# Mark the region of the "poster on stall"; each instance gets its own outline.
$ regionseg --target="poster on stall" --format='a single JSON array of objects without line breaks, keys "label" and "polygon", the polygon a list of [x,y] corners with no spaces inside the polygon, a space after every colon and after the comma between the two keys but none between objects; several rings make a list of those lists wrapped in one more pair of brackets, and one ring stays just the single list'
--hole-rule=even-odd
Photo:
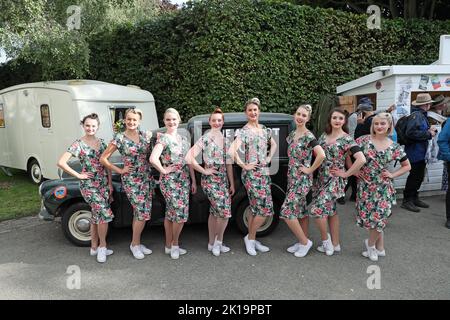
[{"label": "poster on stall", "polygon": [[431,78],[431,82],[434,89],[435,90],[439,89],[441,87],[441,83],[439,78],[438,75],[432,75]]},{"label": "poster on stall", "polygon": [[419,84],[419,89],[422,90],[427,90],[428,83],[429,81],[429,76],[425,75],[421,75],[421,78]]},{"label": "poster on stall", "polygon": [[410,101],[412,85],[412,80],[411,78],[407,78],[399,83],[399,93],[396,99],[396,114],[397,118],[404,116],[409,114],[410,106]]}]

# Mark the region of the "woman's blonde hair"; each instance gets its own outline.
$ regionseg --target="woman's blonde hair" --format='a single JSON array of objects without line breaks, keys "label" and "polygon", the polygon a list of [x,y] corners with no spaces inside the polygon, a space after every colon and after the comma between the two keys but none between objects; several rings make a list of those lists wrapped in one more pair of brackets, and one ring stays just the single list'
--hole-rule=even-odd
[{"label": "woman's blonde hair", "polygon": [[165,112],[163,117],[165,120],[166,115],[169,113],[175,114],[177,118],[179,121],[180,122],[181,122],[181,118],[178,111],[176,109],[172,108],[167,108]]},{"label": "woman's blonde hair", "polygon": [[251,99],[246,102],[244,107],[244,111],[247,111],[247,106],[251,104],[254,104],[258,106],[258,109],[260,109],[260,101],[257,97]]},{"label": "woman's blonde hair", "polygon": [[392,115],[390,113],[384,112],[383,112],[376,114],[372,119],[372,121],[370,131],[371,135],[375,135],[376,134],[374,128],[374,123],[376,119],[385,120],[388,122],[389,126],[388,130],[387,131],[387,135],[392,135],[394,128]]},{"label": "woman's blonde hair", "polygon": [[127,117],[128,113],[138,114],[140,118],[141,121],[143,117],[143,113],[142,110],[141,110],[137,108],[129,108],[131,109],[127,109],[125,113],[125,118]]},{"label": "woman's blonde hair", "polygon": [[305,109],[308,113],[309,117],[311,117],[312,111],[312,106],[309,104],[303,104],[299,106],[298,106],[295,111],[295,114],[299,108],[301,108]]}]

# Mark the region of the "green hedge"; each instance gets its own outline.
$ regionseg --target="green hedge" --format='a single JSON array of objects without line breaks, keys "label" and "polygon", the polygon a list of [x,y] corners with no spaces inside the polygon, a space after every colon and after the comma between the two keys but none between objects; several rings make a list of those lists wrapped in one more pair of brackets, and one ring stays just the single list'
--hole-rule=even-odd
[{"label": "green hedge", "polygon": [[368,15],[357,15],[333,10],[264,1],[238,0],[203,0],[189,4],[187,8],[145,24],[120,29],[111,34],[98,35],[91,43],[90,78],[121,84],[136,84],[154,94],[160,115],[166,107],[176,107],[185,120],[195,114],[211,112],[213,105],[219,105],[226,111],[241,111],[246,100],[254,96],[260,97],[263,111],[282,112],[292,112],[294,106],[302,102],[317,104],[321,96],[334,94],[337,86],[371,72],[372,67],[382,65],[405,64],[429,64],[438,59],[439,35],[450,33],[450,21],[432,21],[418,20],[406,21],[402,19],[382,20],[381,30],[369,30],[366,25]]}]

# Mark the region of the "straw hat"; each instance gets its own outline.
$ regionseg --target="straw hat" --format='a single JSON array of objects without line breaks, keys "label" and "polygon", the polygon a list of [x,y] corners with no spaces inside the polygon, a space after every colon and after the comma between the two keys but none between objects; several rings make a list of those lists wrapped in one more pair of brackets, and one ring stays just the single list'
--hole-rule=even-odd
[{"label": "straw hat", "polygon": [[420,93],[422,94],[418,94],[416,100],[414,100],[411,104],[414,106],[419,106],[421,105],[430,104],[434,102],[431,97],[429,93]]}]

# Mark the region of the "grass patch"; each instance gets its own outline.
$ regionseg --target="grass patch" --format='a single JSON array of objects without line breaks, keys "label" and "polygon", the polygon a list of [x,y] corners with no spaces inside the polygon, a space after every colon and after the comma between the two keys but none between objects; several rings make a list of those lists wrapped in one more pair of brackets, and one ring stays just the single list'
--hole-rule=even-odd
[{"label": "grass patch", "polygon": [[9,177],[0,169],[0,221],[38,214],[40,209],[40,199],[37,185],[32,183],[25,172],[18,170],[11,169],[13,176]]}]

